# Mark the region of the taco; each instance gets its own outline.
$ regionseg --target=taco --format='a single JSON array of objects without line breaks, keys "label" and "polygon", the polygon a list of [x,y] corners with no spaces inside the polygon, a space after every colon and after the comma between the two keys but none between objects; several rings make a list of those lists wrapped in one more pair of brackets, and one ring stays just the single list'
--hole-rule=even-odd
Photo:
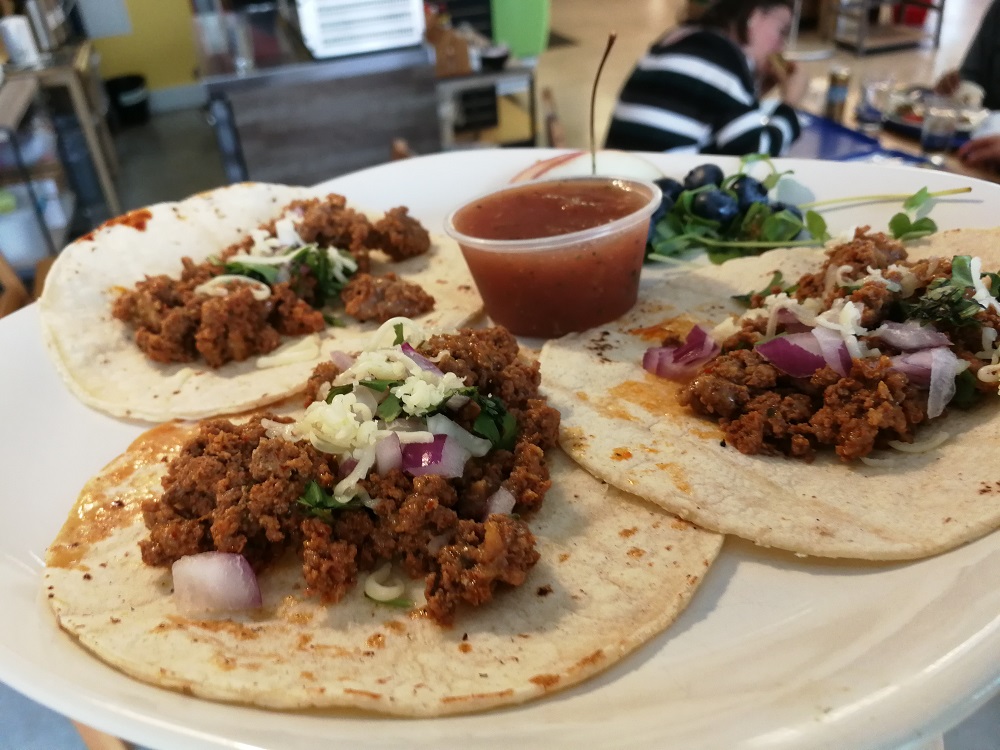
[{"label": "taco", "polygon": [[[585,473],[555,448],[559,415],[537,395],[538,367],[519,358],[515,340],[501,328],[465,332],[423,340],[406,321],[382,330],[394,338],[362,353],[343,371],[328,363],[310,382],[318,399],[295,416],[255,415],[240,423],[165,424],[145,434],[85,487],[69,519],[48,551],[43,585],[61,626],[104,661],[144,681],[204,697],[274,708],[353,707],[394,715],[436,716],[518,703],[570,686],[606,668],[664,629],[687,604],[721,547],[721,538],[611,488]],[[237,579],[207,593],[200,589],[221,559],[241,559]]]},{"label": "taco", "polygon": [[822,256],[811,250],[784,249],[674,276],[648,276],[635,309],[612,325],[546,343],[541,355],[544,392],[562,415],[561,445],[589,471],[706,528],[806,555],[877,560],[911,559],[937,554],[1000,527],[1000,497],[981,447],[992,443],[996,416],[1000,276],[988,272],[1000,266],[996,231],[968,230],[938,234],[906,250],[892,239],[862,234]]},{"label": "taco", "polygon": [[481,312],[481,302],[455,243],[444,237],[432,237],[401,207],[373,220],[346,205],[342,196],[315,197],[310,189],[247,182],[129,213],[70,245],[59,256],[47,278],[39,306],[46,345],[65,382],[84,403],[114,415],[157,421],[232,413],[278,401],[300,387],[314,365],[336,351],[355,351],[382,321],[397,314],[418,317],[429,326],[450,329],[469,322]]}]

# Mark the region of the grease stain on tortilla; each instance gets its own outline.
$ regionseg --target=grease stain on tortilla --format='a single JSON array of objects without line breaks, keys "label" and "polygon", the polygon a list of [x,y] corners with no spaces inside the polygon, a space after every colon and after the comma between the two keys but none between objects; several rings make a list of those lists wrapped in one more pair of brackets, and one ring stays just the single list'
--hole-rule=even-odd
[{"label": "grease stain on tortilla", "polygon": [[79,238],[80,241],[89,241],[93,240],[96,233],[105,229],[109,229],[115,226],[126,226],[141,232],[145,231],[148,223],[152,218],[152,212],[147,208],[142,208],[131,211],[123,215],[107,220],[92,231]]},{"label": "grease stain on tortilla", "polygon": [[629,538],[638,532],[638,528],[634,526],[626,529],[622,529],[618,535],[625,539]]},{"label": "grease stain on tortilla", "polygon": [[462,653],[468,653],[472,651],[472,645],[466,642],[463,642],[458,645],[458,650]]},{"label": "grease stain on tortilla", "polygon": [[[126,492],[109,495],[104,488],[115,489],[112,483],[105,481],[102,475],[87,483],[80,494],[74,507],[46,554],[46,564],[51,567],[67,569],[77,567],[92,545],[107,538],[116,530],[130,525],[137,514],[142,500],[152,496],[159,484],[158,477],[134,483],[139,485],[138,490],[148,486],[147,492],[130,489]],[[129,473],[134,472],[135,467],[128,461]]]},{"label": "grease stain on tortilla", "polygon": [[559,675],[549,674],[542,674],[531,677],[529,681],[547,691],[559,683],[561,678]]},{"label": "grease stain on tortilla", "polygon": [[648,341],[661,342],[665,339],[679,336],[684,338],[696,322],[685,316],[667,318],[658,323],[649,326],[627,330],[628,333]]},{"label": "grease stain on tortilla", "polygon": [[622,447],[612,449],[611,456],[611,460],[620,461],[627,460],[633,457],[632,453],[629,449]]},{"label": "grease stain on tortilla", "polygon": [[[635,405],[656,416],[687,414],[686,410],[678,401],[678,395],[682,386],[677,382],[658,377],[647,373],[643,381],[628,380],[610,389],[609,394],[612,400],[621,400]],[[630,414],[628,419],[634,421]]]},{"label": "grease stain on tortilla", "polygon": [[300,671],[300,675],[304,680],[313,681],[316,679],[314,673],[310,671]]},{"label": "grease stain on tortilla", "polygon": [[691,487],[687,480],[683,469],[679,464],[669,463],[657,463],[655,467],[668,474],[675,487],[682,493],[687,494],[691,494]]},{"label": "grease stain on tortilla", "polygon": [[401,622],[394,620],[385,622],[383,625],[387,630],[400,634],[404,633],[406,630],[406,624]]},{"label": "grease stain on tortilla", "polygon": [[560,563],[565,562],[570,559],[570,554],[564,552],[559,555],[558,559]]},{"label": "grease stain on tortilla", "polygon": [[377,632],[368,638],[366,642],[369,647],[374,648],[385,648],[386,638],[384,634]]},{"label": "grease stain on tortilla", "polygon": [[644,550],[638,547],[633,547],[628,550],[626,554],[630,557],[637,559],[640,558],[646,554]]}]

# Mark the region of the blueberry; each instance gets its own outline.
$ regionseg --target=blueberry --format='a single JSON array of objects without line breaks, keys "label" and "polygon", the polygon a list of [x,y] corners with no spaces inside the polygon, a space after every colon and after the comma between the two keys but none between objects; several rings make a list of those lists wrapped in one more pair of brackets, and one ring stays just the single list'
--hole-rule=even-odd
[{"label": "blueberry", "polygon": [[693,190],[708,185],[721,186],[724,176],[722,169],[714,164],[703,164],[691,170],[684,179],[683,186],[685,190]]},{"label": "blueberry", "polygon": [[726,224],[736,217],[739,212],[739,206],[735,197],[720,190],[716,189],[700,192],[693,197],[691,204],[691,210],[696,216]]},{"label": "blueberry", "polygon": [[740,211],[744,212],[754,203],[768,203],[767,190],[761,182],[751,176],[745,175],[741,175],[734,180],[730,188],[735,194],[737,198]]},{"label": "blueberry", "polygon": [[803,220],[803,213],[797,206],[776,201],[770,204],[771,212],[777,213],[783,210],[787,210],[798,218],[800,221]]},{"label": "blueberry", "polygon": [[652,242],[655,232],[656,225],[664,218],[674,205],[674,201],[664,195],[660,205],[651,216],[648,235],[647,242]]},{"label": "blueberry", "polygon": [[671,203],[675,202],[685,187],[680,182],[672,178],[666,177],[654,181],[657,186],[661,189],[664,200],[669,199]]}]

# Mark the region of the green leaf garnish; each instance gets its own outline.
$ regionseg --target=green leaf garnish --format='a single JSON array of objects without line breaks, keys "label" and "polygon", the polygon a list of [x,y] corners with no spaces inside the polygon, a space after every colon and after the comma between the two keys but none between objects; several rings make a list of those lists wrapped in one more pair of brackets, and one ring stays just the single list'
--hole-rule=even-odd
[{"label": "green leaf garnish", "polygon": [[310,514],[328,522],[332,521],[334,512],[350,508],[361,506],[360,500],[354,498],[346,503],[340,502],[324,490],[314,479],[307,486],[303,494],[298,500],[298,504],[303,506]]},{"label": "green leaf garnish", "polygon": [[826,221],[821,215],[814,211],[810,210],[805,212],[804,218],[806,227],[812,237],[819,242],[824,242],[830,239]]},{"label": "green leaf garnish", "polygon": [[903,206],[904,210],[909,211],[916,211],[926,203],[931,200],[931,195],[926,187],[922,187],[919,191],[908,198],[904,201]]},{"label": "green leaf garnish", "polygon": [[898,212],[889,221],[888,226],[893,236],[898,239],[908,232],[911,226],[911,221],[909,216],[903,212]]},{"label": "green leaf garnish", "polygon": [[394,346],[399,346],[403,344],[405,340],[403,329],[403,323],[399,322],[399,323],[394,324],[393,328],[395,333],[395,337],[393,343]]},{"label": "green leaf garnish", "polygon": [[323,315],[324,320],[328,326],[333,327],[343,327],[346,325],[345,322],[338,317],[328,312],[324,312]]}]

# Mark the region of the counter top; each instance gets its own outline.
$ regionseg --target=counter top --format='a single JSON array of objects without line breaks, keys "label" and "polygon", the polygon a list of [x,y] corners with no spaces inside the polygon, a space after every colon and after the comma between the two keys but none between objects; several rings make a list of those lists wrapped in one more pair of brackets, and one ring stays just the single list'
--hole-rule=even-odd
[{"label": "counter top", "polygon": [[431,53],[427,46],[420,45],[327,59],[313,59],[297,33],[281,16],[277,9],[268,3],[249,8],[242,12],[197,14],[194,19],[194,32],[200,79],[210,94],[240,92],[275,86],[286,86],[432,65]]}]

